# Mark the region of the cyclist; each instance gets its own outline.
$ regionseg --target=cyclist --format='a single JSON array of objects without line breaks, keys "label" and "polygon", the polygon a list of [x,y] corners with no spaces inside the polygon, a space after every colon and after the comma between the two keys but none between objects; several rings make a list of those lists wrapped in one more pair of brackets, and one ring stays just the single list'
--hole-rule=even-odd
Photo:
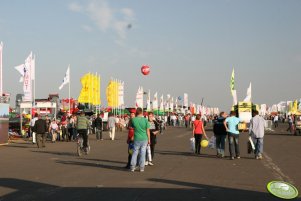
[{"label": "cyclist", "polygon": [[88,128],[89,130],[90,123],[87,117],[85,116],[85,112],[83,111],[81,111],[80,116],[77,117],[76,126],[77,130],[79,135],[82,136],[83,140],[83,147],[86,152],[87,152],[88,144]]}]

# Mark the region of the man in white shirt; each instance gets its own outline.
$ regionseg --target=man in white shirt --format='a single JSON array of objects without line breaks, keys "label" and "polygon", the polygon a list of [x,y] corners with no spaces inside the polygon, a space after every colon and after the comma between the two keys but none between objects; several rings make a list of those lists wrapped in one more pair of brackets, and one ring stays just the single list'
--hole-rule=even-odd
[{"label": "man in white shirt", "polygon": [[115,134],[116,118],[111,114],[110,114],[108,119],[108,123],[107,126],[109,130],[110,139],[113,140],[115,139]]},{"label": "man in white shirt", "polygon": [[38,114],[36,113],[34,117],[34,118],[31,119],[30,124],[31,129],[32,133],[32,141],[34,145],[36,142],[36,132],[33,131],[34,125],[35,125],[35,121],[38,120]]},{"label": "man in white shirt", "polygon": [[258,115],[258,111],[255,111],[254,113],[254,117],[250,120],[250,124],[249,133],[253,140],[255,147],[255,158],[258,159],[262,159],[263,147],[264,130],[265,126],[265,121],[262,117]]},{"label": "man in white shirt", "polygon": [[274,127],[277,128],[278,127],[278,123],[279,119],[278,115],[276,114],[273,120],[274,120]]}]

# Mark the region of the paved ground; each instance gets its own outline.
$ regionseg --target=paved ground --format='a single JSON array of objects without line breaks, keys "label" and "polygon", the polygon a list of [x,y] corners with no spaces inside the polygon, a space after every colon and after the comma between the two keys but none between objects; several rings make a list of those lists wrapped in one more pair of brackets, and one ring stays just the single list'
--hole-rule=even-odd
[{"label": "paved ground", "polygon": [[[191,135],[191,130],[183,128],[168,128],[164,134],[159,136],[154,160],[155,166],[147,166],[144,173],[130,172],[123,168],[127,160],[126,132],[117,132],[117,140],[113,141],[108,140],[108,133],[104,132],[105,140],[97,142],[94,135],[90,136],[90,141],[92,149],[90,155],[79,158],[76,154],[76,144],[72,142],[47,143],[46,148],[39,150],[29,142],[25,141],[13,142],[6,146],[0,146],[0,201],[14,200],[21,201],[46,200],[62,200],[66,201],[89,200],[132,200],[139,201],[160,200],[164,201],[201,200],[232,200],[236,201],[247,200],[279,200],[268,193],[266,189],[267,183],[272,180],[284,180],[292,183],[301,191],[301,136],[292,136],[287,134],[285,130],[286,125],[281,125],[276,131],[265,135],[264,160],[255,160],[252,155],[248,155],[246,146],[247,138],[247,133],[241,134],[240,142],[242,159],[232,161],[228,158],[222,159],[216,158],[214,150],[207,148],[202,150],[202,155],[198,156],[189,153],[189,139]],[[212,132],[208,127],[207,135],[212,136]]]}]

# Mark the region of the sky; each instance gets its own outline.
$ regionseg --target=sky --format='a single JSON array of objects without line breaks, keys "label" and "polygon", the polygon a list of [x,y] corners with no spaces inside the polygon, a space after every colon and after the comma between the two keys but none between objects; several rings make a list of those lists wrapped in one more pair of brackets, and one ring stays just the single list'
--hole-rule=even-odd
[{"label": "sky", "polygon": [[[265,103],[269,105],[288,100],[300,99],[301,71],[301,1],[297,0],[166,0],[63,0],[28,0],[24,1],[12,0],[1,0],[0,15],[0,41],[4,42],[3,59],[3,89],[12,96],[11,105],[15,105],[15,95],[22,92],[22,84],[18,82],[20,77],[14,67],[23,63],[31,50],[36,56],[36,98],[47,98],[49,93],[59,93],[61,98],[68,98],[68,85],[58,91],[69,63],[71,67],[71,97],[78,99],[81,88],[80,77],[89,72],[99,73],[101,77],[101,99],[104,106],[106,105],[105,89],[110,78],[115,78],[125,82],[125,104],[129,107],[134,106],[136,93],[139,86],[143,86],[145,91],[149,89],[153,95],[157,91],[159,96],[169,94],[175,97],[188,93],[190,102],[201,103],[202,97],[206,106],[218,107],[222,110],[230,110],[232,103],[232,98],[229,85],[232,69],[235,68],[235,86],[239,100],[243,100],[250,82],[252,82],[252,101],[257,104]],[[145,63],[151,67],[149,76],[142,76],[140,69]]]}]

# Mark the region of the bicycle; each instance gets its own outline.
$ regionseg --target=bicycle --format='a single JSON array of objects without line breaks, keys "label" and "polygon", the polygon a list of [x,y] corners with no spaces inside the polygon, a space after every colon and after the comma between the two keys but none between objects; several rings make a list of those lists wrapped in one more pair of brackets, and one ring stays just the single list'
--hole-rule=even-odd
[{"label": "bicycle", "polygon": [[85,155],[87,155],[91,152],[90,151],[89,139],[87,143],[88,146],[85,148],[83,145],[83,140],[84,142],[82,135],[78,135],[80,134],[76,135],[78,136],[77,141],[77,152],[78,156],[82,156],[84,152]]}]

